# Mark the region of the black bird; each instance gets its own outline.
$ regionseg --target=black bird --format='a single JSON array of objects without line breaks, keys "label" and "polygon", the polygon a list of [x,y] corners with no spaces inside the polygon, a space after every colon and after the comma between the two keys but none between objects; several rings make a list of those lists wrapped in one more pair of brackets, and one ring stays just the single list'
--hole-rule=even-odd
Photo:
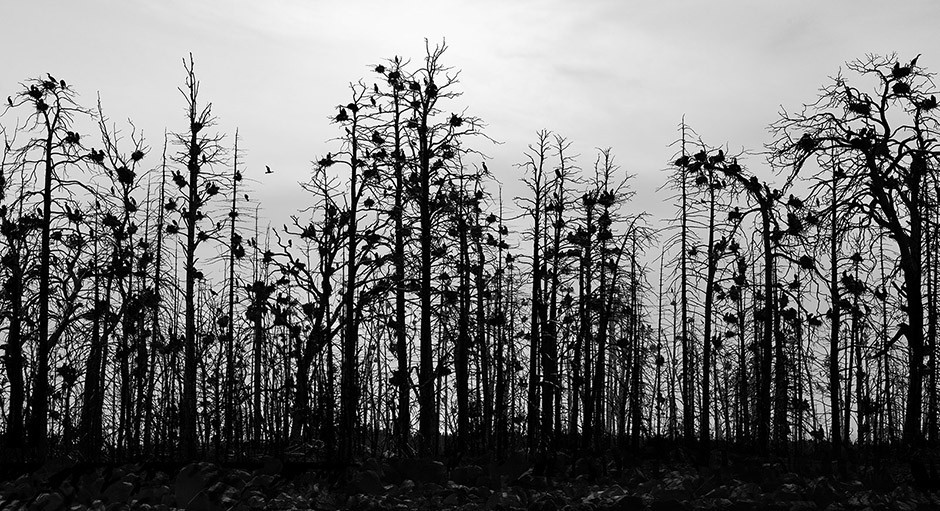
[{"label": "black bird", "polygon": [[899,79],[907,77],[911,72],[911,68],[907,66],[901,67],[896,61],[892,69],[892,74],[894,78]]},{"label": "black bird", "polygon": [[9,95],[8,97],[8,103],[12,108],[13,104],[12,99]]},{"label": "black bird", "polygon": [[273,172],[270,166],[266,165],[266,174],[272,174]]},{"label": "black bird", "polygon": [[[920,102],[919,108],[923,110],[930,110],[936,108],[938,104],[937,100],[935,95],[931,95],[929,99],[926,99]],[[12,102],[11,105],[12,107]]]},{"label": "black bird", "polygon": [[248,201],[250,200],[248,194],[244,194],[244,198],[247,202]]}]

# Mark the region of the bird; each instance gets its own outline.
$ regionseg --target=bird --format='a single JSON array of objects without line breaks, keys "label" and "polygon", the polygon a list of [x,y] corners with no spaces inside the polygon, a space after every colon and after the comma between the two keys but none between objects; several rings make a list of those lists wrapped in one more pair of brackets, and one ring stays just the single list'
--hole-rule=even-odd
[{"label": "bird", "polygon": [[244,194],[244,198],[247,202],[248,201],[250,200],[248,194]]},{"label": "bird", "polygon": [[272,174],[273,172],[270,166],[266,165],[266,174]]},{"label": "bird", "polygon": [[13,104],[12,99],[9,95],[8,97],[8,103],[12,108]]}]

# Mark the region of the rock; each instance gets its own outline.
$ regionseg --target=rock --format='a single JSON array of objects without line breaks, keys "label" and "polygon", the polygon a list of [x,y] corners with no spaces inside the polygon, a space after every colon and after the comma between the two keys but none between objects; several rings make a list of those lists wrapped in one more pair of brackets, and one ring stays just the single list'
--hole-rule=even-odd
[{"label": "rock", "polygon": [[632,511],[644,509],[645,503],[641,497],[634,495],[625,495],[618,498],[609,506],[610,511]]},{"label": "rock", "polygon": [[544,490],[548,487],[547,479],[543,476],[534,475],[533,469],[529,469],[519,476],[519,477],[515,482],[521,486],[535,490]]},{"label": "rock", "polygon": [[[219,479],[218,469],[215,465],[208,463],[193,463],[184,467],[178,474],[174,483],[174,491],[177,506],[191,509],[206,505],[202,501],[207,500],[203,490]],[[199,499],[195,498],[200,495],[203,497]]]},{"label": "rock", "polygon": [[61,484],[59,486],[59,492],[63,497],[68,498],[74,496],[77,492],[77,490],[70,480],[66,480]]},{"label": "rock", "polygon": [[530,464],[525,453],[514,452],[508,455],[506,459],[498,463],[492,464],[486,472],[495,477],[505,476],[509,480],[515,480],[523,473],[530,468]]},{"label": "rock", "polygon": [[516,508],[521,508],[523,504],[522,500],[514,492],[504,491],[500,491],[491,495],[486,504],[486,509],[491,509],[502,510]]},{"label": "rock", "polygon": [[391,494],[398,496],[399,495],[406,495],[415,491],[416,487],[416,483],[408,478],[401,483],[396,486],[392,489]]},{"label": "rock", "polygon": [[383,486],[379,475],[373,470],[364,470],[356,473],[353,477],[349,488],[352,493],[360,493],[370,495],[377,495],[383,491]]},{"label": "rock", "polygon": [[238,490],[243,489],[251,479],[253,477],[247,471],[239,469],[234,469],[227,471],[222,479],[225,483]]},{"label": "rock", "polygon": [[662,489],[658,489],[652,493],[652,496],[657,499],[663,501],[686,501],[692,499],[692,492],[683,488],[666,488]]},{"label": "rock", "polygon": [[485,475],[478,478],[477,481],[476,486],[485,488],[491,491],[498,491],[502,489],[502,481],[500,477],[495,475]]},{"label": "rock", "polygon": [[801,491],[799,487],[794,484],[782,484],[777,491],[773,492],[773,500],[790,502],[800,500],[802,499]]},{"label": "rock", "polygon": [[30,508],[39,511],[55,511],[63,508],[65,502],[63,496],[56,492],[51,493],[43,493],[37,496]]},{"label": "rock", "polygon": [[266,489],[274,484],[275,477],[267,474],[257,474],[250,479],[246,484],[246,488],[259,489]]},{"label": "rock", "polygon": [[296,509],[297,505],[295,501],[291,496],[287,494],[282,492],[277,495],[274,499],[267,504],[266,508],[273,509],[285,510],[290,509]]},{"label": "rock", "polygon": [[450,478],[456,483],[465,486],[475,486],[480,478],[483,474],[483,468],[477,465],[458,466],[452,470]]},{"label": "rock", "polygon": [[101,492],[105,483],[104,478],[97,472],[89,472],[82,475],[77,486],[76,502],[83,504],[88,504],[100,498]]},{"label": "rock", "polygon": [[460,495],[456,492],[451,492],[443,499],[442,504],[450,508],[454,508],[460,505],[462,499]]},{"label": "rock", "polygon": [[531,503],[530,503],[528,507],[528,511],[558,511],[559,507],[557,503],[553,499],[545,497],[541,497]]},{"label": "rock", "polygon": [[598,476],[599,468],[595,460],[588,458],[580,458],[575,461],[573,469],[575,475],[584,475],[591,478]]},{"label": "rock", "polygon": [[809,498],[817,504],[820,508],[824,508],[840,499],[833,486],[824,478],[820,477],[809,483],[808,488]]},{"label": "rock", "polygon": [[809,501],[793,501],[789,507],[789,511],[819,511],[819,506],[815,502]]},{"label": "rock", "polygon": [[262,465],[256,472],[259,474],[272,475],[272,476],[280,474],[283,469],[283,462],[279,459],[273,456],[266,456],[261,461]]},{"label": "rock", "polygon": [[732,489],[728,498],[733,501],[748,501],[757,499],[761,494],[761,489],[756,483],[744,483]]},{"label": "rock", "polygon": [[685,511],[690,509],[688,505],[675,499],[668,499],[666,500],[656,500],[651,503],[650,508],[651,511]]},{"label": "rock", "polygon": [[105,502],[109,502],[126,503],[130,496],[134,490],[134,486],[132,483],[125,481],[117,481],[106,488],[102,494],[102,497]]},{"label": "rock", "polygon": [[447,470],[443,463],[439,461],[425,459],[423,460],[415,460],[410,466],[404,470],[407,478],[419,482],[433,483],[441,485],[447,482]]},{"label": "rock", "polygon": [[728,509],[731,511],[755,511],[758,509],[758,505],[756,501],[752,500],[733,500],[731,505]]}]

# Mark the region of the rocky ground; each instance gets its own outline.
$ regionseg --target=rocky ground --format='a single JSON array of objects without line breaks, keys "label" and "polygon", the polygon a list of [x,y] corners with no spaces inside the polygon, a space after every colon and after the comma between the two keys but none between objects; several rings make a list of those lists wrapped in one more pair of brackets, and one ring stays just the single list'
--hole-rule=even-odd
[{"label": "rocky ground", "polygon": [[679,461],[648,461],[628,467],[585,458],[572,462],[562,461],[553,466],[532,467],[522,455],[515,455],[499,462],[477,464],[461,462],[450,468],[442,461],[426,459],[402,461],[368,461],[342,469],[317,469],[287,464],[270,457],[250,468],[225,467],[205,462],[178,467],[135,464],[116,466],[95,466],[53,461],[40,469],[0,482],[0,509],[58,510],[169,509],[221,510],[298,509],[331,510],[352,509],[373,510],[517,510],[560,511],[645,510],[662,511],[696,509],[736,510],[940,510],[940,492],[913,480],[903,464],[870,466],[846,470],[842,476],[802,474],[787,471],[785,463],[749,462],[735,465],[717,464],[703,468]]}]

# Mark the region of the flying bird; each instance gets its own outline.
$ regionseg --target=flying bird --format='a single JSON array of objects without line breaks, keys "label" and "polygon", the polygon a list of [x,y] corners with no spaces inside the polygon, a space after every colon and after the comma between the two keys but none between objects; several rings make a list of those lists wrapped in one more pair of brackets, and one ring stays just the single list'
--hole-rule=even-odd
[{"label": "flying bird", "polygon": [[273,172],[270,166],[266,165],[266,174],[272,174]]}]

